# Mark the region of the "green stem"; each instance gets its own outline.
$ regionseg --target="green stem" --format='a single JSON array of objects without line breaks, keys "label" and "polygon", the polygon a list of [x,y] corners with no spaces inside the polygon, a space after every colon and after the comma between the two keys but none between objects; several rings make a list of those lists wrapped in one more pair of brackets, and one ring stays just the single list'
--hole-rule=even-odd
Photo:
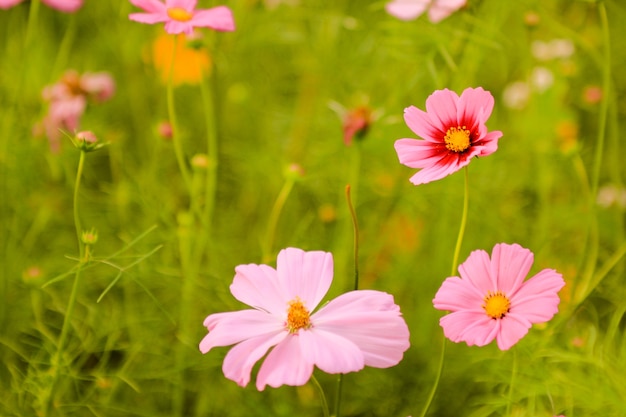
[{"label": "green stem", "polygon": [[321,386],[319,382],[315,377],[316,376],[312,375],[311,380],[316,387],[320,395],[320,401],[322,406],[323,416],[326,417],[330,417],[329,411],[328,404],[324,391]]},{"label": "green stem", "polygon": [[86,152],[81,150],[79,160],[75,182],[73,198],[73,212],[76,235],[79,248],[80,258],[82,260],[84,253],[84,247],[82,243],[81,235],[83,230],[81,225],[78,207],[78,200],[79,190],[81,182],[82,173],[84,168],[84,163],[86,155]]},{"label": "green stem", "polygon": [[[464,191],[463,208],[460,227],[455,247],[451,271],[451,276],[455,276],[458,265],[459,256],[466,227],[468,215],[469,201],[469,175],[467,165],[464,169],[465,178],[464,181]],[[422,417],[426,416],[436,393],[441,377],[445,360],[445,353],[447,341],[442,332],[442,346],[436,375],[434,383],[421,414],[419,415]]]},{"label": "green stem", "polygon": [[467,165],[464,169],[464,189],[463,210],[462,214],[461,223],[455,247],[453,260],[451,270],[451,276],[456,276],[458,264],[462,243],[464,236],[467,223],[469,203],[469,174]]},{"label": "green stem", "polygon": [[272,251],[278,220],[279,218],[285,203],[293,187],[295,180],[289,174],[275,202],[269,217],[268,225],[265,238],[263,244],[263,263],[269,262],[272,257]]},{"label": "green stem", "polygon": [[34,32],[38,26],[38,14],[40,6],[40,0],[32,0],[30,6],[28,18],[27,27],[25,38],[25,50],[27,50],[30,45]]},{"label": "green stem", "polygon": [[66,67],[71,46],[74,40],[76,31],[76,13],[72,13],[69,17],[69,22],[66,29],[65,33],[60,45],[51,74],[55,78],[59,72],[62,68]]},{"label": "green stem", "polygon": [[353,238],[354,256],[353,260],[354,264],[354,290],[358,290],[359,284],[359,268],[358,264],[359,252],[359,229],[358,222],[356,214],[351,198],[351,189],[350,185],[346,185],[346,194],[347,202],[351,217],[353,226]]},{"label": "green stem", "polygon": [[79,287],[80,279],[80,275],[82,268],[88,261],[89,251],[82,242],[81,237],[82,231],[78,207],[78,198],[86,152],[81,150],[75,182],[73,200],[73,209],[74,221],[80,253],[79,264],[76,270],[75,276],[63,322],[62,328],[54,358],[51,363],[53,374],[52,381],[47,392],[45,393],[43,403],[43,416],[45,417],[49,415],[50,410],[59,376],[61,365],[61,358],[68,336]]},{"label": "green stem", "polygon": [[594,159],[591,175],[591,191],[588,202],[589,208],[589,235],[588,250],[585,256],[587,261],[582,276],[582,288],[577,288],[577,295],[586,294],[591,283],[597,264],[599,249],[599,234],[596,213],[596,197],[599,186],[601,170],[603,163],[604,146],[608,113],[609,108],[611,85],[611,68],[610,37],[608,19],[606,9],[604,2],[598,2],[598,9],[601,25],[602,35],[602,39],[604,47],[604,56],[602,72],[603,79],[602,94],[602,100],[600,106],[598,129]]},{"label": "green stem", "polygon": [[191,178],[188,167],[187,167],[182,146],[175,109],[174,94],[173,76],[176,57],[176,52],[178,39],[175,35],[173,44],[172,59],[170,66],[167,90],[167,100],[169,119],[172,129],[172,140],[178,165],[186,187],[190,194],[192,191],[192,187]]},{"label": "green stem", "polygon": [[512,366],[511,377],[509,385],[508,399],[506,412],[504,416],[510,416],[511,412],[513,392],[514,383],[516,378],[517,370],[517,350],[513,347],[513,361]]}]

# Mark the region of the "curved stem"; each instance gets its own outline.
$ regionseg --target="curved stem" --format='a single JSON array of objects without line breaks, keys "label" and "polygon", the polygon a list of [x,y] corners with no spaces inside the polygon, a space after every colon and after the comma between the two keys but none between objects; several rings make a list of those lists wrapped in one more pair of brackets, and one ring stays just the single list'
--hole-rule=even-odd
[{"label": "curved stem", "polygon": [[290,176],[288,176],[275,202],[269,217],[268,225],[264,242],[263,243],[263,254],[262,256],[263,262],[269,262],[272,258],[271,254],[274,242],[277,225],[279,218],[285,203],[293,187],[295,180]]},{"label": "curved stem", "polygon": [[358,264],[359,250],[359,229],[358,222],[356,214],[351,198],[351,189],[350,185],[346,185],[346,194],[347,202],[351,217],[353,226],[353,238],[354,256],[353,260],[354,264],[354,290],[358,290],[359,284],[359,268]]},{"label": "curved stem", "polygon": [[80,275],[83,265],[88,262],[89,251],[82,242],[81,237],[82,230],[79,216],[78,203],[78,197],[86,152],[81,150],[74,188],[73,203],[73,210],[74,220],[80,256],[79,261],[67,306],[63,321],[63,324],[56,351],[51,363],[53,374],[52,380],[42,402],[43,406],[43,417],[48,416],[53,399],[56,386],[58,382],[61,365],[61,356],[67,340],[69,332],[71,320],[76,302],[80,280]]},{"label": "curved stem", "polygon": [[[464,191],[463,208],[460,227],[455,247],[451,270],[451,276],[455,275],[457,270],[459,257],[468,217],[469,199],[469,175],[467,165],[464,170],[465,177],[464,184]],[[434,383],[428,398],[420,416],[422,417],[426,416],[436,393],[441,377],[445,360],[445,353],[447,341],[442,332],[442,346],[436,375]]]},{"label": "curved stem", "polygon": [[172,139],[174,146],[175,153],[178,165],[186,187],[189,193],[193,192],[189,170],[185,161],[181,142],[175,109],[174,96],[173,76],[176,57],[176,53],[178,41],[178,37],[175,36],[173,44],[172,59],[170,67],[167,89],[167,101],[169,118],[172,129]]},{"label": "curved stem", "polygon": [[591,192],[589,200],[589,229],[588,242],[587,246],[588,250],[585,256],[587,261],[582,276],[582,288],[577,288],[577,298],[586,293],[591,283],[597,264],[599,249],[599,233],[596,215],[596,198],[599,185],[601,168],[603,164],[604,145],[609,106],[609,97],[611,89],[611,67],[610,38],[608,18],[604,2],[598,2],[598,10],[601,24],[602,36],[602,40],[604,48],[604,59],[602,63],[602,76],[603,80],[602,89],[602,100],[600,104],[597,139],[593,165],[591,175]]},{"label": "curved stem", "polygon": [[312,375],[311,380],[318,390],[320,394],[320,400],[322,407],[324,417],[330,417],[329,409],[328,407],[328,403],[324,392],[319,382],[315,377],[316,376]]},{"label": "curved stem", "polygon": [[468,169],[467,165],[464,169],[464,191],[463,208],[460,229],[457,238],[451,270],[451,276],[455,275],[457,270],[459,257],[463,239],[467,223],[469,203],[469,176]]}]

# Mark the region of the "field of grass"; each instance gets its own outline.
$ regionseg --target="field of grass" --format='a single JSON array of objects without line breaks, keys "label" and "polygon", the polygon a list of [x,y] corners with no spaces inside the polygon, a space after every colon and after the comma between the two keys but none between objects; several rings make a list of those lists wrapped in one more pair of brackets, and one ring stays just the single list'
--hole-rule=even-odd
[{"label": "field of grass", "polygon": [[[279,250],[289,247],[332,252],[335,279],[325,300],[354,289],[354,230],[345,189],[348,184],[358,223],[359,288],[392,293],[409,327],[411,345],[398,365],[387,369],[367,368],[341,377],[341,416],[420,416],[436,381],[444,345],[443,369],[427,414],[431,416],[626,417],[626,192],[621,129],[626,112],[626,39],[623,35],[626,7],[623,0],[474,0],[437,24],[424,16],[406,22],[387,14],[383,0],[199,0],[199,9],[225,4],[233,13],[237,30],[224,33],[201,28],[193,40],[166,34],[162,24],[148,25],[129,20],[128,14],[140,11],[127,0],[88,0],[76,13],[64,13],[32,0],[0,12],[0,416],[178,416],[321,416],[325,413],[319,389],[312,381],[303,386],[255,389],[254,380],[244,389],[222,375],[226,346],[202,355],[197,346],[207,332],[202,322],[208,314],[245,309],[229,292],[236,266],[249,263],[274,265]],[[497,242],[517,243],[535,253],[530,276],[548,267],[564,275],[558,313],[549,322],[536,325],[509,351],[446,341],[432,300],[444,280],[449,276],[462,217],[466,174],[468,181],[469,210],[458,263],[478,248],[490,252]],[[487,128],[504,132],[496,152],[443,179],[414,187],[408,180],[417,170],[401,165],[393,146],[396,139],[417,137],[403,121],[403,110],[412,105],[425,110],[425,101],[434,91],[446,88],[458,92],[479,86],[492,93],[496,103]],[[69,69],[81,74],[108,72],[116,86],[111,97],[89,99],[76,131],[91,130],[105,146],[89,153],[73,145],[74,130],[66,129],[54,143],[40,127],[50,108],[41,91],[59,81]],[[334,415],[338,376],[313,372]],[[343,129],[357,114],[365,125],[347,145]],[[175,66],[169,67],[175,43]]]}]

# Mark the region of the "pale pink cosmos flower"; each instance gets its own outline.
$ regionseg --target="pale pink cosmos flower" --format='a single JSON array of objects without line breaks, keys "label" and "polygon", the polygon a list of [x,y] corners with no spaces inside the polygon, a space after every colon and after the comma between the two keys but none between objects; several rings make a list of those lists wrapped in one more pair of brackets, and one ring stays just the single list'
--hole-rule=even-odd
[{"label": "pale pink cosmos flower", "polygon": [[440,179],[457,171],[470,163],[473,157],[489,155],[497,150],[498,139],[503,135],[501,131],[488,132],[485,123],[491,114],[494,104],[494,100],[491,94],[482,88],[466,88],[460,97],[454,92],[447,89],[436,91],[426,99],[427,113],[411,105],[404,112],[404,119],[410,129],[424,140],[405,138],[397,140],[394,144],[400,163],[412,168],[422,168],[410,180],[415,186]]},{"label": "pale pink cosmos flower", "polygon": [[436,23],[440,22],[465,5],[467,0],[393,0],[385,5],[387,12],[391,15],[402,20],[411,20],[415,19],[424,13],[428,8],[428,17],[431,22]]},{"label": "pale pink cosmos flower", "polygon": [[235,26],[231,10],[225,6],[220,6],[209,9],[195,10],[197,4],[197,0],[165,0],[165,3],[159,0],[129,0],[133,5],[144,10],[146,13],[133,13],[129,15],[129,19],[141,23],[152,24],[164,22],[166,32],[173,34],[177,34],[184,33],[188,35],[192,35],[194,27],[207,27],[219,31],[235,31]]},{"label": "pale pink cosmos flower", "polygon": [[49,104],[47,113],[39,124],[35,126],[35,134],[40,133],[48,137],[52,152],[58,152],[60,148],[61,130],[75,131],[79,128],[80,120],[86,109],[89,100],[96,102],[102,102],[111,98],[115,91],[115,82],[109,73],[105,72],[88,73],[80,74],[74,70],[67,70],[59,81],[54,84],[45,87],[42,92],[42,98]]},{"label": "pale pink cosmos flower", "polygon": [[386,293],[372,290],[361,290],[345,293],[315,310],[329,289],[333,275],[333,259],[330,253],[318,251],[307,252],[294,248],[286,248],[278,254],[276,269],[266,265],[251,264],[238,266],[230,289],[235,298],[254,308],[245,310],[208,315],[204,322],[209,332],[199,344],[201,352],[206,353],[216,346],[235,345],[225,357],[222,368],[225,376],[244,388],[250,380],[252,367],[272,348],[261,365],[256,380],[256,388],[261,391],[268,385],[275,387],[283,385],[299,386],[305,384],[311,376],[315,365],[324,372],[333,374],[360,371],[365,365],[384,369],[398,364],[409,345],[409,330],[392,296]]},{"label": "pale pink cosmos flower", "polygon": [[[52,8],[56,9],[60,11],[69,13],[77,11],[79,9],[83,6],[83,0],[42,0],[42,3]],[[0,9],[7,9],[16,5],[24,1],[25,0],[0,0]]]},{"label": "pale pink cosmos flower", "polygon": [[533,263],[533,252],[516,244],[495,244],[490,260],[488,253],[482,250],[473,251],[466,261],[459,266],[460,277],[451,277],[446,279],[438,291],[433,301],[434,308],[452,312],[439,320],[447,338],[457,343],[463,341],[470,345],[484,346],[496,339],[499,349],[506,351],[526,335],[532,324],[547,322],[558,312],[559,297],[558,292],[565,284],[562,275],[551,269],[544,269],[528,280],[524,281]]}]

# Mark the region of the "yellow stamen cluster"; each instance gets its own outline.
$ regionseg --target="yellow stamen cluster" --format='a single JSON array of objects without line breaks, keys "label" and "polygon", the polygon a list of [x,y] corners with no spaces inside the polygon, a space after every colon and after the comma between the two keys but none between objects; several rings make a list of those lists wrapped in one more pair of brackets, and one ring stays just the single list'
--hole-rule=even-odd
[{"label": "yellow stamen cluster", "polygon": [[450,151],[458,153],[463,152],[470,147],[470,131],[464,126],[460,126],[458,127],[450,127],[447,131],[444,139],[446,147]]},{"label": "yellow stamen cluster", "polygon": [[286,325],[290,333],[297,333],[299,329],[303,328],[307,329],[311,327],[310,316],[309,312],[300,299],[297,297],[288,303],[289,307],[287,313],[287,321]]},{"label": "yellow stamen cluster", "polygon": [[177,7],[167,8],[167,15],[172,19],[177,21],[184,22],[191,20],[193,16],[194,15],[183,8]]},{"label": "yellow stamen cluster", "polygon": [[487,315],[494,319],[500,319],[504,317],[510,310],[511,303],[509,299],[500,291],[494,292],[489,291],[487,295],[484,300],[483,308],[487,314]]}]

